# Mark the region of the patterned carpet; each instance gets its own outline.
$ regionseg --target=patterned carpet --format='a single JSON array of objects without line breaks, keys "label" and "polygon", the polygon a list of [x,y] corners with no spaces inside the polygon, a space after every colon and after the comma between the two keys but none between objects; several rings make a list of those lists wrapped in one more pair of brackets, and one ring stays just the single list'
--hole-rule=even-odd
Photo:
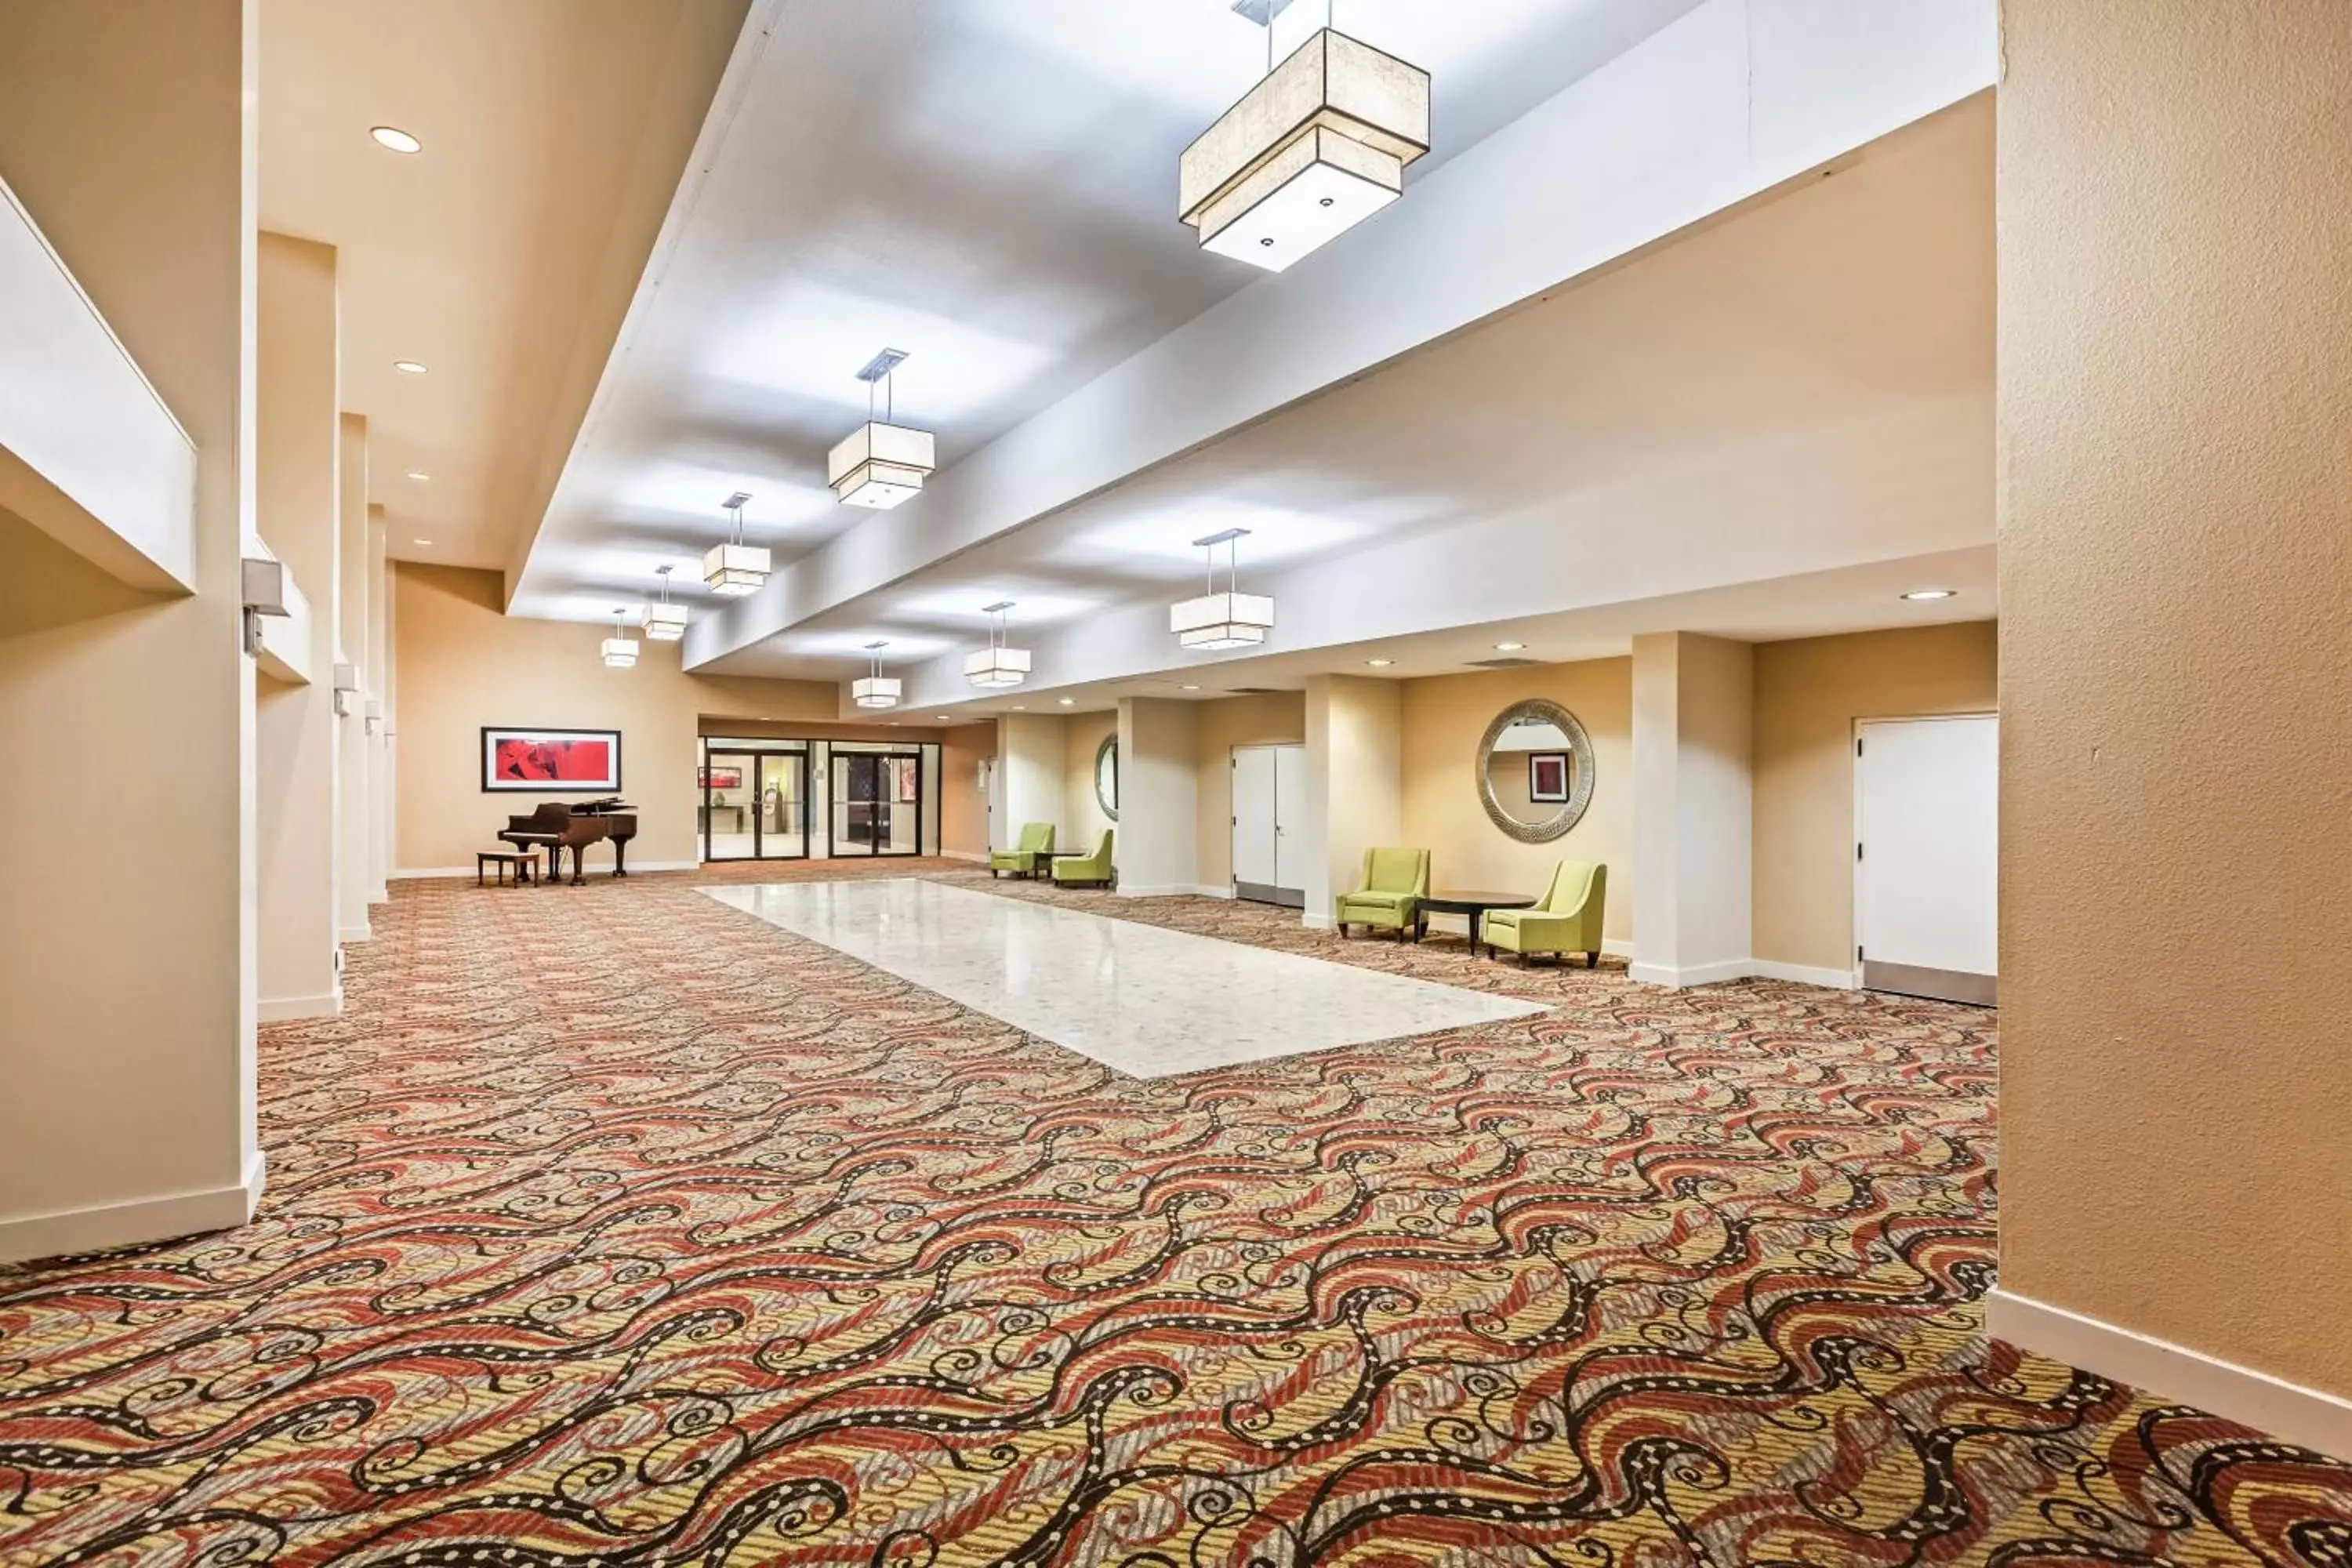
[{"label": "patterned carpet", "polygon": [[1140,1084],[705,899],[681,876],[567,889],[405,883],[353,963],[343,1019],[263,1031],[261,1111],[271,1183],[252,1226],[154,1248],[0,1272],[0,1562],[141,1563],[1124,1565],[1128,1568],[1979,1563],[2352,1563],[2352,1468],[1980,1340],[1994,1255],[1993,1040],[1988,1014],[1765,982],[1668,993],[1598,972],[1473,963],[1457,942],[1341,943],[1257,907],[997,886],[996,891],[1555,1002],[1553,1012],[1470,1030]]}]

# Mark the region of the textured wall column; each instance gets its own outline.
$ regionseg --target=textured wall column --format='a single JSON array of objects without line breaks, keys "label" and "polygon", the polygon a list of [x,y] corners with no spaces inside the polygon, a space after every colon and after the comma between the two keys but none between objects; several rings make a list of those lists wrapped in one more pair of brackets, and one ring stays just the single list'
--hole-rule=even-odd
[{"label": "textured wall column", "polygon": [[1190,701],[1152,698],[1121,699],[1118,705],[1118,816],[1115,850],[1121,895],[1151,896],[1192,891],[1198,886],[1197,711]]},{"label": "textured wall column", "polygon": [[371,918],[373,808],[364,694],[373,679],[369,662],[368,428],[364,416],[343,412],[339,422],[340,445],[337,513],[339,566],[334,604],[336,658],[358,669],[362,689],[350,695],[347,712],[336,721],[339,756],[337,826],[339,936],[346,942],[365,940],[372,934]]},{"label": "textured wall column", "polygon": [[1753,650],[1748,644],[1685,633],[1661,633],[1633,638],[1634,845],[1633,890],[1634,955],[1629,972],[1634,979],[1667,985],[1702,984],[1750,973],[1752,959],[1752,796]]},{"label": "textured wall column", "polygon": [[290,685],[264,678],[257,689],[257,1018],[263,1022],[335,1015],[341,1011],[337,813],[341,752],[332,698],[336,606],[341,583],[338,279],[333,247],[275,234],[262,234],[257,247],[257,514],[259,532],[310,604],[310,683]]},{"label": "textured wall column", "polygon": [[[1400,842],[1402,803],[1402,682],[1355,677],[1318,676],[1308,678],[1306,697],[1307,787],[1305,924],[1327,930],[1331,924],[1334,898],[1356,888],[1367,847]],[[1433,879],[1442,876],[1442,868],[1433,867]]]},{"label": "textured wall column", "polygon": [[[0,512],[0,757],[6,758],[8,828],[0,847],[0,1260],[114,1247],[243,1223],[259,1194],[265,1165],[254,1134],[253,666],[240,649],[239,563],[252,521],[257,18],[240,0],[13,0],[0,6],[0,174],[195,445],[194,595],[143,595],[103,575],[21,520]],[[109,810],[146,816],[130,831],[103,820]]]},{"label": "textured wall column", "polygon": [[2352,1261],[2352,6],[2336,0],[2007,0],[1998,174],[2001,758],[2001,1258],[1990,1322],[2001,1336],[2340,1455],[2352,1454],[2352,1349],[2344,1288]]}]

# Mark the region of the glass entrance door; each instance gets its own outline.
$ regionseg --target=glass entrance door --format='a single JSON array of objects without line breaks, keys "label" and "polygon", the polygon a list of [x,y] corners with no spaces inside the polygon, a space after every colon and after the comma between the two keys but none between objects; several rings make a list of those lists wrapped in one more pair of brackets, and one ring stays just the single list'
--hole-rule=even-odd
[{"label": "glass entrance door", "polygon": [[805,752],[736,752],[711,748],[702,771],[704,859],[718,860],[802,858],[807,856],[807,803],[808,763]]},{"label": "glass entrance door", "polygon": [[835,786],[833,798],[832,853],[835,858],[918,855],[923,811],[922,765],[919,753],[875,753],[835,750],[832,755]]}]

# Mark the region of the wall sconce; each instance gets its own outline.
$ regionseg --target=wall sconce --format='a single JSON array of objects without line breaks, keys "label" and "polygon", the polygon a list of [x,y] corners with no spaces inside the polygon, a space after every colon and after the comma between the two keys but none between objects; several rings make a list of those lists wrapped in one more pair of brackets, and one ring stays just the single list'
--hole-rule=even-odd
[{"label": "wall sconce", "polygon": [[289,616],[287,576],[283,563],[274,559],[246,557],[241,562],[241,596],[244,614],[243,648],[247,657],[258,655],[261,646],[260,617],[265,616]]}]

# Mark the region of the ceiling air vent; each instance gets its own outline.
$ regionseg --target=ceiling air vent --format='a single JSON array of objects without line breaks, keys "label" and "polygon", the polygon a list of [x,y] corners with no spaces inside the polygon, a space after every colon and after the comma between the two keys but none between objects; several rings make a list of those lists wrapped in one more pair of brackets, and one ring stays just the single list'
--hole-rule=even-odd
[{"label": "ceiling air vent", "polygon": [[1490,669],[1505,669],[1521,668],[1538,664],[1539,660],[1518,657],[1503,657],[1473,661],[1469,661],[1469,667]]}]

